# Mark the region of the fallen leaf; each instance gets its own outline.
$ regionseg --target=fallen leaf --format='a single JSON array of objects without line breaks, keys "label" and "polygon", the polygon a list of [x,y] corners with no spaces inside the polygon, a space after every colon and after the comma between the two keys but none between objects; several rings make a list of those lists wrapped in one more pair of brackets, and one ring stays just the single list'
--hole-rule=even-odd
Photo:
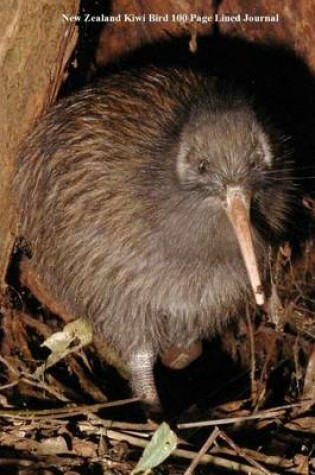
[{"label": "fallen leaf", "polygon": [[146,447],[137,465],[131,473],[131,475],[134,475],[142,473],[148,473],[150,470],[159,465],[170,456],[172,452],[176,449],[177,443],[177,437],[175,433],[171,430],[168,424],[162,423],[154,434],[151,440]]},{"label": "fallen leaf", "polygon": [[65,325],[63,331],[55,333],[45,340],[42,345],[50,349],[52,353],[50,354],[45,363],[36,369],[35,376],[37,377],[41,376],[48,368],[54,365],[59,361],[70,354],[76,352],[93,341],[93,332],[91,324],[85,319],[81,318]]}]

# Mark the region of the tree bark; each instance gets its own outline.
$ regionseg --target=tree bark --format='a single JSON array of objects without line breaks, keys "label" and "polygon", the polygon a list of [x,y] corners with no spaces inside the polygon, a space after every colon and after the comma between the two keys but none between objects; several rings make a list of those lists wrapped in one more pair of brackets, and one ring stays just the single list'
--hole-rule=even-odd
[{"label": "tree bark", "polygon": [[0,288],[4,291],[6,272],[14,240],[16,225],[16,218],[14,208],[14,198],[11,193],[11,185],[15,161],[21,141],[36,119],[41,115],[45,108],[53,103],[63,79],[64,69],[76,42],[77,32],[75,24],[67,22],[62,17],[63,12],[74,14],[78,12],[79,0],[62,0],[57,2],[53,0],[8,0],[0,3],[0,69],[2,73],[0,85],[0,244]]}]

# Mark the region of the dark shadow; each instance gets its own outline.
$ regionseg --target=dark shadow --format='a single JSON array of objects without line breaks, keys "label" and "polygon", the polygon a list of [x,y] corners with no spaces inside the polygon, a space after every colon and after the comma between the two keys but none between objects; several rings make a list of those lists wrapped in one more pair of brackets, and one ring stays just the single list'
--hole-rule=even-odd
[{"label": "dark shadow", "polygon": [[[197,407],[195,412],[199,417],[203,412],[207,412],[211,408],[228,401],[242,399],[248,397],[249,385],[249,376],[247,371],[238,364],[233,361],[231,357],[223,350],[220,338],[215,338],[210,342],[204,342],[202,355],[187,367],[181,370],[173,370],[165,367],[159,361],[156,367],[157,385],[161,399],[167,415],[170,420],[180,420],[185,410],[192,406]],[[191,414],[188,416],[191,421]]]},{"label": "dark shadow", "polygon": [[95,56],[99,41],[100,34],[104,27],[104,23],[100,22],[84,22],[84,15],[89,12],[93,17],[102,14],[109,15],[111,11],[111,0],[81,0],[79,10],[79,17],[82,19],[76,23],[78,27],[79,35],[77,44],[70,58],[67,73],[67,78],[59,92],[59,98],[66,96],[88,83],[91,79],[93,72],[96,68],[95,60]]}]

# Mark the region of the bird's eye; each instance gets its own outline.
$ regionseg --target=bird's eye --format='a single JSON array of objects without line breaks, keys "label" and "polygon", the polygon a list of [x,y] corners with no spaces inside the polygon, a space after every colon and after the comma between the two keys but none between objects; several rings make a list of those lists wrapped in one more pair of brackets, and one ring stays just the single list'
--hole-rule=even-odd
[{"label": "bird's eye", "polygon": [[198,169],[198,170],[200,174],[204,174],[207,170],[207,165],[208,165],[206,160],[202,160],[199,162]]},{"label": "bird's eye", "polygon": [[259,169],[263,167],[265,163],[265,156],[262,150],[258,149],[256,149],[254,153],[249,157],[249,167],[252,169]]},{"label": "bird's eye", "polygon": [[249,162],[249,165],[250,169],[255,169],[257,167],[257,163],[255,159],[251,158]]}]

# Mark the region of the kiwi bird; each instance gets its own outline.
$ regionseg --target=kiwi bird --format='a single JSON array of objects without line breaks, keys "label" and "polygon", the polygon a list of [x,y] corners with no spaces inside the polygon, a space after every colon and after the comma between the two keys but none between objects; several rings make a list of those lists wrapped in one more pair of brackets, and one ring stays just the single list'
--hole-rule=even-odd
[{"label": "kiwi bird", "polygon": [[250,99],[234,85],[215,78],[199,69],[154,66],[113,73],[67,98],[61,100],[42,117],[21,148],[14,184],[20,220],[19,233],[31,247],[30,264],[51,294],[72,314],[90,319],[99,335],[117,350],[130,367],[133,391],[154,408],[160,404],[154,383],[153,366],[158,355],[163,355],[171,348],[188,348],[201,340],[223,331],[229,318],[238,315],[246,300],[253,299],[259,305],[264,304],[263,282],[266,276],[269,246],[280,241],[286,231],[290,218],[294,188],[282,135],[271,128],[269,121],[259,116]]}]

